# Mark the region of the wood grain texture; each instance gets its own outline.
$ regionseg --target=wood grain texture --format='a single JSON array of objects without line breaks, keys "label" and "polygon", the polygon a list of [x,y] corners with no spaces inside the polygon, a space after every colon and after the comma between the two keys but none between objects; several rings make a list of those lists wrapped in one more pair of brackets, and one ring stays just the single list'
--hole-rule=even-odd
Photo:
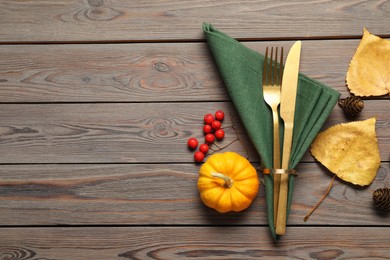
[{"label": "wood grain texture", "polygon": [[389,228],[344,228],[326,227],[292,228],[290,234],[277,243],[272,241],[266,227],[180,227],[176,228],[164,227],[147,228],[141,227],[103,228],[27,228],[11,229],[5,228],[0,230],[0,259],[44,259],[48,260],[71,259],[132,259],[136,260],[157,259],[238,259],[315,259],[319,260],[334,259],[389,259],[390,250],[387,245],[390,243]]},{"label": "wood grain texture", "polygon": [[[74,164],[70,165],[3,165],[0,169],[0,223],[5,226],[30,225],[206,225],[226,225],[230,226],[267,225],[265,198],[265,187],[261,185],[259,193],[250,208],[242,212],[221,214],[204,206],[200,200],[197,187],[199,165],[191,164],[113,164],[107,165]],[[371,186],[363,188],[348,184],[337,179],[328,197],[305,224],[304,217],[326,191],[332,176],[326,169],[314,163],[301,163],[298,167],[299,176],[295,182],[292,207],[288,222],[288,226],[303,225],[390,226],[388,219],[389,215],[374,208],[372,197],[373,190],[390,185],[390,164],[384,162]]]},{"label": "wood grain texture", "polygon": [[[344,82],[349,63],[361,38],[363,26],[376,35],[389,38],[390,0],[344,0],[340,1],[268,0],[127,1],[115,0],[14,1],[0,0],[0,260],[22,259],[47,260],[72,259],[315,259],[390,259],[390,232],[389,214],[376,210],[372,202],[372,193],[376,188],[389,187],[390,165],[389,96],[369,98],[357,120],[377,117],[376,127],[382,163],[374,182],[368,187],[361,188],[336,180],[327,198],[306,223],[302,219],[326,190],[333,176],[307,153],[299,163],[287,233],[278,243],[272,240],[267,224],[263,185],[251,208],[239,213],[220,214],[202,204],[196,186],[199,166],[192,161],[193,152],[187,149],[186,140],[192,136],[202,139],[203,114],[224,109],[226,138],[219,145],[248,157],[257,167],[259,160],[231,103],[200,28],[203,22],[209,22],[222,31],[240,40],[251,49],[261,52],[270,44],[291,48],[293,39],[303,40],[301,72],[337,90],[345,97],[349,94]],[[350,120],[337,105],[323,128]]]},{"label": "wood grain texture", "polygon": [[[167,162],[193,162],[192,152],[187,149],[186,143],[189,137],[195,137],[203,141],[203,134],[202,130],[204,114],[221,109],[225,111],[227,115],[223,125],[226,131],[226,138],[218,145],[225,146],[229,144],[228,149],[247,156],[251,161],[259,161],[258,157],[253,148],[230,102],[209,102],[205,103],[160,103],[106,104],[0,104],[0,163],[120,163],[139,162],[144,163]],[[389,110],[390,103],[386,100],[369,100],[360,118],[377,117],[377,135],[382,161],[388,161],[390,147],[389,114],[381,112]],[[337,105],[331,115],[329,125],[346,122],[343,111]],[[302,161],[314,161],[310,156],[306,156]]]},{"label": "wood grain texture", "polygon": [[[205,44],[132,44],[118,45],[109,44],[105,45],[39,45],[17,46],[10,45],[0,46],[0,56],[3,61],[0,65],[0,102],[77,102],[102,101],[127,102],[131,101],[140,102],[155,101],[226,100],[227,96],[216,71],[212,58]],[[184,52],[177,52],[178,48]]]},{"label": "wood grain texture", "polygon": [[215,1],[204,0],[196,1],[157,1],[83,0],[51,1],[47,0],[37,1],[22,1],[2,0],[0,4],[0,15],[2,22],[0,29],[0,42],[17,42],[114,41],[134,41],[202,39],[201,26],[203,22],[210,22],[227,33],[237,38],[249,38],[266,39],[273,38],[336,37],[346,37],[360,35],[364,26],[376,34],[389,34],[388,30],[390,5],[387,1],[374,0],[332,1],[328,0],[307,2],[302,0],[290,1],[270,1],[266,0],[254,1],[245,0]]},{"label": "wood grain texture", "polygon": [[[220,77],[206,43],[165,43],[163,44],[100,44],[88,45],[84,44],[58,45],[0,45],[0,102],[127,102],[182,101],[225,101],[230,100]],[[344,97],[350,95],[345,83],[345,75],[360,40],[340,40],[336,41],[322,40],[315,41],[303,41],[303,46],[300,71],[310,77],[330,86],[340,92]],[[289,50],[293,42],[289,41],[275,42],[266,42],[244,42],[245,46],[262,53],[267,45],[282,46]]]},{"label": "wood grain texture", "polygon": [[196,137],[200,140],[204,139],[202,127],[204,114],[208,112],[214,113],[217,109],[223,109],[227,115],[223,125],[226,131],[226,137],[219,145],[224,146],[230,143],[229,149],[251,156],[256,161],[255,153],[250,150],[251,146],[230,103],[147,103],[123,104],[40,104],[28,105],[12,104],[2,105],[0,109],[1,134],[0,153],[5,154],[0,158],[0,163],[100,163],[108,162],[112,163],[135,162],[149,163],[162,162],[193,162],[193,153],[187,149],[187,141],[189,137]]}]

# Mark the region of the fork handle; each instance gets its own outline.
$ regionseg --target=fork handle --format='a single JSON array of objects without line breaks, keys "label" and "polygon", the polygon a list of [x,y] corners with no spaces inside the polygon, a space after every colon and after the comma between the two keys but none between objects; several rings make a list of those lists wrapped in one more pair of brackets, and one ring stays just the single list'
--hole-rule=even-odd
[{"label": "fork handle", "polygon": [[279,124],[279,117],[277,109],[273,110],[273,120],[274,124],[273,131],[274,136],[273,151],[273,165],[274,169],[279,169],[281,165],[280,152],[280,143]]},{"label": "fork handle", "polygon": [[[275,169],[279,169],[281,164],[280,159],[280,145],[279,124],[279,118],[277,108],[276,108],[272,110],[273,118],[273,135],[274,139],[273,144],[273,168]],[[274,174],[274,225],[276,228],[279,199],[279,195],[280,185],[281,176],[278,174]]]}]

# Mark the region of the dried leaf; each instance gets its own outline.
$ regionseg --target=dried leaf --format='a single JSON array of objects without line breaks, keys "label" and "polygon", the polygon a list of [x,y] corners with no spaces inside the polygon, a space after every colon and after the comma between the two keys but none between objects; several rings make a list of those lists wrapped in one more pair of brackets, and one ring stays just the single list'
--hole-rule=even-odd
[{"label": "dried leaf", "polygon": [[366,120],[348,123],[340,124],[332,127],[319,134],[311,145],[311,152],[314,157],[332,172],[336,174],[340,178],[346,181],[354,184],[363,186],[371,184],[375,177],[380,165],[380,158],[375,129],[376,118],[371,118]]},{"label": "dried leaf", "polygon": [[369,33],[365,28],[364,30],[363,37],[351,62],[347,74],[346,81],[347,85],[351,92],[357,96],[379,96],[389,94],[390,90],[390,41],[381,38]]}]

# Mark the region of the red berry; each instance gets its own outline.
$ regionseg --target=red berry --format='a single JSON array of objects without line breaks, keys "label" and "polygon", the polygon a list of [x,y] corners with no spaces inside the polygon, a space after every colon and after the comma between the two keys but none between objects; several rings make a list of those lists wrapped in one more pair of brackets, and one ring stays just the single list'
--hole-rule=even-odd
[{"label": "red berry", "polygon": [[194,149],[198,146],[198,142],[196,138],[190,138],[188,139],[188,143],[187,143],[189,148]]},{"label": "red berry", "polygon": [[203,131],[206,135],[207,134],[212,132],[212,126],[211,125],[207,125],[207,124],[203,126]]},{"label": "red berry", "polygon": [[222,121],[224,118],[224,112],[222,110],[218,110],[217,112],[216,110],[215,117],[216,119],[220,121]]},{"label": "red berry", "polygon": [[221,122],[217,120],[214,120],[211,125],[211,126],[213,130],[217,130],[221,128]]},{"label": "red berry", "polygon": [[222,129],[218,129],[215,133],[216,138],[219,139],[223,139],[225,134],[224,130]]},{"label": "red berry", "polygon": [[214,120],[214,118],[212,114],[207,114],[204,116],[204,120],[205,124],[209,124],[210,125]]},{"label": "red berry", "polygon": [[194,160],[197,162],[202,162],[204,158],[204,154],[202,152],[198,151],[194,153]]},{"label": "red berry", "polygon": [[215,136],[212,134],[210,133],[206,135],[205,138],[205,142],[208,143],[213,143],[215,139]]},{"label": "red berry", "polygon": [[209,146],[206,144],[201,144],[199,147],[199,151],[203,153],[203,154],[207,154],[208,150],[209,150]]}]

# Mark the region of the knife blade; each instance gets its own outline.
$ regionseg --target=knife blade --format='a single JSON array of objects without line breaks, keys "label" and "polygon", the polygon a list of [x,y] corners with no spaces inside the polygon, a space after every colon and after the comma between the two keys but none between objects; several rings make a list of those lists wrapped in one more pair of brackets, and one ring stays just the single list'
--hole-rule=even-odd
[{"label": "knife blade", "polygon": [[[300,61],[301,47],[301,41],[297,41],[293,45],[290,50],[286,60],[283,74],[281,96],[280,111],[280,115],[284,122],[284,134],[282,160],[282,169],[288,170],[291,151],[293,132],[296,97],[298,82],[298,77]],[[281,235],[285,235],[286,230],[288,187],[288,174],[282,174],[280,181],[279,197],[276,224],[276,234]]]}]

